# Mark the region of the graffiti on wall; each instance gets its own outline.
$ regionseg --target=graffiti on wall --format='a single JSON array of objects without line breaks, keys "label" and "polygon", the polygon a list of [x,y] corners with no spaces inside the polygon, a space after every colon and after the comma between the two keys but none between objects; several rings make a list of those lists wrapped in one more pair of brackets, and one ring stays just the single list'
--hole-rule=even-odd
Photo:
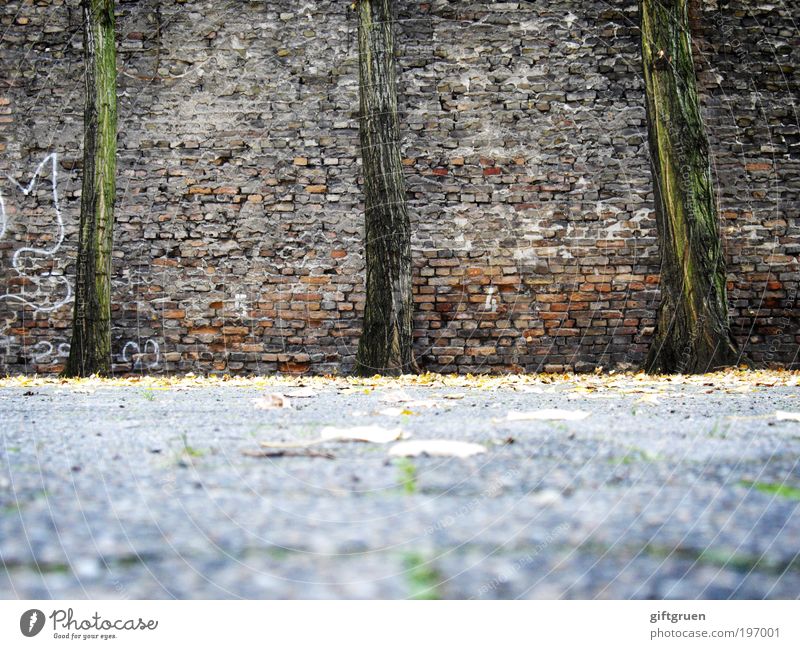
[{"label": "graffiti on wall", "polygon": [[[15,281],[7,281],[4,291],[0,291],[0,304],[21,307],[33,313],[52,313],[69,306],[73,298],[73,286],[57,262],[66,238],[66,229],[58,193],[58,154],[53,152],[46,155],[37,165],[28,183],[21,182],[10,175],[6,176],[8,192],[0,185],[0,241],[11,231],[12,217],[24,213],[23,202],[26,197],[35,196],[40,189],[46,197],[45,214],[51,217],[41,237],[47,244],[35,246],[28,241],[11,255],[9,273]],[[62,363],[69,355],[70,343],[64,337],[45,340],[35,340],[26,345],[24,339],[9,332],[16,319],[12,317],[0,322],[0,357],[10,358],[17,349],[27,362],[38,366]],[[115,354],[114,361],[130,370],[155,370],[161,366],[161,351],[157,340],[149,339],[144,341],[122,340],[119,353]]]},{"label": "graffiti on wall", "polygon": [[[63,218],[59,203],[57,187],[57,153],[49,153],[37,166],[28,184],[24,186],[11,176],[6,176],[12,187],[26,197],[36,189],[40,180],[47,183],[52,202],[51,206],[55,220],[55,234],[52,238],[52,244],[45,247],[24,246],[15,251],[11,260],[12,269],[21,280],[19,292],[10,292],[10,286],[0,296],[0,301],[12,301],[30,308],[35,312],[53,312],[70,303],[72,296],[72,287],[68,278],[54,272],[54,261],[65,240],[65,230]],[[0,238],[5,236],[9,223],[6,199],[0,187]],[[35,274],[37,265],[41,261],[49,262],[41,273]]]}]

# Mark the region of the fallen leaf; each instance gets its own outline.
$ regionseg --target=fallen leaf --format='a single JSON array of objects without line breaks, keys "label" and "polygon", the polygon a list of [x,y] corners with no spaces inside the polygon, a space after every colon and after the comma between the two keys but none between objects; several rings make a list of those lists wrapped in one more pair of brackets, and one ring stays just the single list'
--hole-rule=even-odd
[{"label": "fallen leaf", "polygon": [[296,442],[270,442],[264,441],[260,442],[260,445],[265,448],[282,449],[298,449],[305,448],[323,443],[328,440],[318,439],[310,440]]},{"label": "fallen leaf", "polygon": [[625,391],[617,392],[609,390],[598,390],[598,391],[583,393],[570,392],[565,394],[566,398],[570,400],[602,399],[608,399],[615,398]]},{"label": "fallen leaf", "polygon": [[641,397],[634,402],[635,403],[651,404],[656,405],[660,403],[660,402],[657,396],[653,394],[648,394]]},{"label": "fallen leaf", "polygon": [[[339,394],[345,395],[362,394],[366,392],[363,389],[354,387],[347,387],[339,389]],[[367,395],[370,391],[366,391]]]},{"label": "fallen leaf", "polygon": [[537,505],[546,506],[554,505],[560,503],[563,499],[561,492],[551,489],[546,489],[532,494],[531,501]]},{"label": "fallen leaf", "polygon": [[264,410],[288,408],[291,408],[290,400],[282,394],[276,393],[270,393],[258,399],[254,399],[253,402],[256,408]]},{"label": "fallen leaf", "polygon": [[309,387],[299,387],[299,388],[288,390],[284,393],[284,396],[294,398],[309,398],[316,397],[318,393],[313,389]]},{"label": "fallen leaf", "polygon": [[286,457],[315,457],[327,459],[335,459],[336,456],[332,453],[327,451],[317,451],[313,449],[300,449],[296,450],[290,449],[274,449],[276,450],[256,451],[243,451],[243,455],[248,457],[259,458]]},{"label": "fallen leaf", "polygon": [[415,400],[412,396],[401,390],[396,390],[398,391],[389,392],[381,396],[381,400],[385,402],[392,403],[403,403]]},{"label": "fallen leaf", "polygon": [[466,394],[460,393],[449,393],[451,394],[447,394],[441,395],[444,399],[459,400],[464,398]]},{"label": "fallen leaf", "polygon": [[378,426],[362,426],[360,427],[346,428],[326,427],[321,430],[319,438],[294,442],[271,442],[265,441],[260,443],[261,447],[275,449],[303,449],[313,446],[333,441],[351,441],[383,443],[404,439],[407,435],[399,429],[385,429]]},{"label": "fallen leaf", "polygon": [[425,400],[415,400],[409,401],[404,404],[407,408],[432,408],[436,407],[440,405],[437,401],[430,399]]},{"label": "fallen leaf", "polygon": [[569,410],[551,409],[542,409],[542,410],[526,412],[509,412],[507,416],[507,421],[523,421],[534,420],[557,421],[576,421],[586,419],[590,414],[589,412],[577,410],[573,411]]},{"label": "fallen leaf", "polygon": [[390,407],[379,411],[378,414],[385,416],[394,417],[404,415],[414,415],[415,413],[411,410],[405,407]]},{"label": "fallen leaf", "polygon": [[404,432],[398,428],[390,429],[383,428],[379,426],[371,425],[373,426],[361,426],[349,428],[326,427],[321,430],[320,435],[320,441],[356,441],[378,443],[385,443],[399,440],[404,438]]},{"label": "fallen leaf", "polygon": [[778,420],[789,421],[800,421],[800,412],[776,411],[776,417]]},{"label": "fallen leaf", "polygon": [[544,393],[545,391],[544,389],[538,386],[531,386],[521,385],[515,387],[515,390],[520,392],[527,393]]},{"label": "fallen leaf", "polygon": [[486,452],[486,448],[482,445],[474,443],[448,440],[419,440],[415,441],[405,441],[394,445],[389,451],[389,455],[395,457],[414,457],[422,455],[435,456],[443,456],[465,458]]}]

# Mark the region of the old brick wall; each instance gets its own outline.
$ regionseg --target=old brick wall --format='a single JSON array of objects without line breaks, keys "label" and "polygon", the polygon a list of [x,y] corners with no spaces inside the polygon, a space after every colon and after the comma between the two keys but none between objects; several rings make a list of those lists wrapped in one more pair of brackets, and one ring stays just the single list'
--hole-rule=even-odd
[{"label": "old brick wall", "polygon": [[[118,369],[146,372],[348,371],[352,364],[364,304],[355,17],[345,1],[242,1],[118,0],[120,147],[114,289],[114,353]],[[636,3],[589,0],[514,2],[400,0],[397,37],[404,153],[414,237],[417,353],[424,368],[445,371],[562,370],[637,366],[646,351],[657,305],[659,267],[640,72]],[[755,361],[797,367],[800,275],[800,120],[798,116],[798,8],[790,2],[702,2],[695,18],[699,75],[719,194],[736,336]],[[52,372],[60,369],[68,348],[77,218],[79,213],[82,128],[81,24],[78,0],[11,0],[0,6],[0,180],[4,209],[0,216],[0,372]]]}]

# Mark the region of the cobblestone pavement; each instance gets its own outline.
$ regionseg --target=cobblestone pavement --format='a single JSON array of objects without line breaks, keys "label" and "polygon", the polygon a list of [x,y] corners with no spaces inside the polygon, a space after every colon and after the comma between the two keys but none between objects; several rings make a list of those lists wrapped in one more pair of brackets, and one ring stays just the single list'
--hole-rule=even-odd
[{"label": "cobblestone pavement", "polygon": [[[317,381],[291,399],[290,408],[258,409],[253,401],[279,388],[219,384],[207,387],[50,384],[0,388],[0,556],[6,569],[0,574],[0,596],[8,598],[375,598],[797,598],[800,594],[800,467],[800,421],[778,419],[776,411],[800,412],[797,386],[724,388],[700,381],[637,390],[588,389],[573,381],[489,387],[405,386],[350,387]],[[264,449],[259,442],[298,442],[316,439],[325,426],[370,425],[401,429],[411,439],[449,439],[483,444],[487,452],[469,457],[392,457],[389,444],[338,441],[287,449],[284,457],[251,457]],[[584,420],[510,420],[507,414],[553,408],[590,413]]]}]

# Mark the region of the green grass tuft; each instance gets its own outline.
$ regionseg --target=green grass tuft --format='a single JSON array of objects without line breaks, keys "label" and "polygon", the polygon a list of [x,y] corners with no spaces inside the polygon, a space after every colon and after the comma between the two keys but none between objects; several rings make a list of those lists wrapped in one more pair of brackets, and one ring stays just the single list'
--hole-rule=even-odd
[{"label": "green grass tuft", "polygon": [[412,495],[417,492],[418,488],[417,479],[417,473],[415,464],[407,458],[401,458],[397,463],[398,470],[399,474],[398,481],[402,487],[403,492],[408,495]]},{"label": "green grass tuft", "polygon": [[745,481],[741,481],[740,485],[768,494],[792,500],[800,501],[800,488],[795,487],[783,484]]},{"label": "green grass tuft", "polygon": [[403,561],[406,572],[410,593],[409,598],[415,600],[439,600],[443,598],[438,587],[442,580],[441,576],[420,554],[414,553],[407,553],[404,557]]}]

